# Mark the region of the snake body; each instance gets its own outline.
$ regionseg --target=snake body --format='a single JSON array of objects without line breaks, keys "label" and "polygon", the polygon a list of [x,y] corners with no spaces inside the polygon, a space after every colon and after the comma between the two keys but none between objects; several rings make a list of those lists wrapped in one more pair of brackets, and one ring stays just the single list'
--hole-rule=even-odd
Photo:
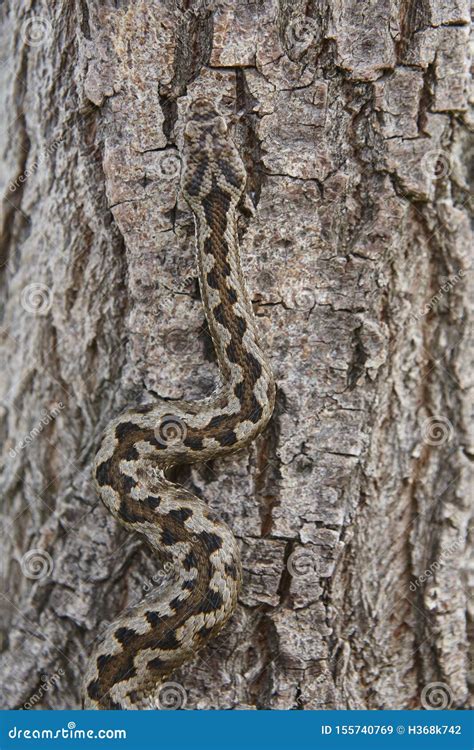
[{"label": "snake body", "polygon": [[121,613],[100,638],[88,663],[84,685],[84,707],[100,709],[137,709],[155,707],[156,693],[173,671],[194,656],[223,627],[235,609],[241,581],[241,566],[238,545],[229,527],[213,515],[203,500],[166,478],[169,467],[212,459],[239,450],[255,438],[265,428],[274,407],[275,387],[271,370],[258,342],[254,314],[241,269],[236,225],[237,207],[246,186],[246,172],[237,149],[229,135],[224,120],[212,102],[201,97],[190,104],[185,128],[181,188],[195,218],[197,255],[201,295],[220,370],[221,382],[211,396],[196,402],[177,401],[171,406],[159,402],[130,408],[107,427],[95,460],[95,478],[100,498],[115,518],[129,530],[140,533],[172,571],[163,585],[156,588],[137,605]]}]

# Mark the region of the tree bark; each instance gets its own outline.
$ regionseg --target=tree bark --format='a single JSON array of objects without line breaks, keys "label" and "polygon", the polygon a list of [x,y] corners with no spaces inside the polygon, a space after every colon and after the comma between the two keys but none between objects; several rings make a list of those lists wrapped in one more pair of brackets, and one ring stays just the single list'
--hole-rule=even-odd
[{"label": "tree bark", "polygon": [[469,704],[469,587],[468,570],[471,449],[468,436],[469,348],[469,235],[465,157],[468,146],[467,51],[468,3],[463,0],[229,0],[225,2],[58,0],[54,3],[21,1],[2,4],[2,228],[2,463],[1,708],[78,708],[85,661],[103,625],[161,581],[157,563],[136,537],[122,530],[96,498],[90,468],[102,430],[123,408],[147,391],[163,399],[199,398],[211,392],[218,373],[197,287],[192,216],[179,192],[180,148],[187,103],[199,94],[215,99],[228,122],[248,170],[248,197],[255,210],[242,210],[239,226],[243,261],[262,335],[278,384],[277,406],[269,428],[249,449],[213,463],[178,471],[177,480],[204,497],[241,540],[245,578],[239,607],[223,635],[171,679],[183,687],[182,707],[226,709],[466,708]]}]

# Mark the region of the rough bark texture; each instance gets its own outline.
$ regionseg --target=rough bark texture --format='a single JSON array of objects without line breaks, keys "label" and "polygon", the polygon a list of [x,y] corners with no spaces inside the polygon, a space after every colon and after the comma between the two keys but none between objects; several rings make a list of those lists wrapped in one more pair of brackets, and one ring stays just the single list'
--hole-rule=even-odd
[{"label": "rough bark texture", "polygon": [[161,580],[156,562],[138,540],[120,529],[96,498],[89,468],[105,423],[147,390],[164,399],[200,398],[214,388],[216,366],[196,283],[192,216],[179,193],[180,147],[187,102],[200,93],[218,99],[250,173],[247,193],[257,210],[240,216],[243,260],[260,326],[279,386],[277,409],[267,432],[247,451],[211,464],[180,471],[176,479],[204,496],[241,538],[245,577],[240,606],[225,632],[194,662],[172,678],[184,688],[187,708],[269,708],[273,709],[467,707],[469,702],[469,590],[468,565],[470,500],[468,468],[473,455],[467,437],[469,253],[466,168],[468,121],[467,76],[468,3],[463,0],[232,0],[225,2],[19,0],[2,4],[2,239],[2,470],[1,708],[77,708],[85,660],[103,624]]}]

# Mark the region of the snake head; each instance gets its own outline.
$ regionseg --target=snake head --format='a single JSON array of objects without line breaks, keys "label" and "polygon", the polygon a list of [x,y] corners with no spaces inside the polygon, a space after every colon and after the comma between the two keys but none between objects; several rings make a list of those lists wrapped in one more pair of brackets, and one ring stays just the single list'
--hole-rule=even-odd
[{"label": "snake head", "polygon": [[202,198],[207,196],[211,191],[220,190],[226,192],[236,205],[246,185],[246,171],[237,149],[229,135],[225,121],[213,102],[203,97],[194,100],[189,106],[184,134],[184,168],[182,174],[182,188],[184,196],[192,208],[202,203]]}]

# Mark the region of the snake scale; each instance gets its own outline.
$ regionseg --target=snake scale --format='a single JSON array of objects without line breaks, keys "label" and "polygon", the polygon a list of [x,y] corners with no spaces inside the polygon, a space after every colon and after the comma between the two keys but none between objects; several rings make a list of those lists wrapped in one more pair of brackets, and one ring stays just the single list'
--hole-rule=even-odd
[{"label": "snake scale", "polygon": [[99,639],[89,660],[84,681],[84,707],[99,709],[139,709],[156,707],[156,693],[173,671],[189,660],[219,632],[234,611],[241,583],[241,565],[237,542],[229,527],[213,515],[203,500],[168,479],[167,472],[173,466],[209,460],[242,449],[263,430],[271,416],[275,398],[275,386],[271,370],[259,344],[253,310],[241,268],[236,224],[238,205],[244,193],[247,177],[245,168],[221,115],[211,100],[199,98],[190,103],[184,133],[181,190],[194,215],[199,279],[202,299],[219,366],[221,381],[211,396],[195,402],[174,401],[171,414],[167,405],[159,402],[132,407],[110,423],[105,432],[95,460],[95,481],[102,501],[115,518],[129,530],[140,533],[172,571],[165,581],[135,606],[122,612]]}]

